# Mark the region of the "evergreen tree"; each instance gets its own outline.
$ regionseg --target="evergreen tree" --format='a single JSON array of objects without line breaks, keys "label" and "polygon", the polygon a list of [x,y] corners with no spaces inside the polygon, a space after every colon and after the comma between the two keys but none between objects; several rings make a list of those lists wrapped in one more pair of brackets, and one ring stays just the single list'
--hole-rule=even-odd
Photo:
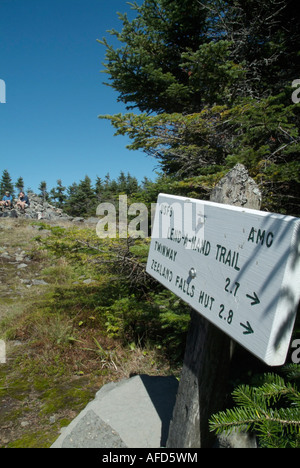
[{"label": "evergreen tree", "polygon": [[109,202],[113,202],[117,193],[117,186],[116,181],[112,180],[109,173],[108,172],[104,178],[103,188],[102,197],[102,201]]},{"label": "evergreen tree", "polygon": [[107,173],[104,179],[104,188],[105,190],[109,189],[109,187],[111,183],[111,178],[109,173]]},{"label": "evergreen tree", "polygon": [[258,98],[278,94],[290,83],[295,79],[300,66],[300,59],[298,51],[299,38],[300,32],[296,0],[235,0],[227,1],[221,0],[207,1],[203,0],[202,4],[209,12],[212,20],[212,30],[217,41],[220,35],[230,41],[230,55],[236,63],[242,63],[245,71],[245,79],[239,86],[237,93]]},{"label": "evergreen tree", "polygon": [[21,178],[20,176],[15,184],[16,189],[17,187],[18,192],[24,191],[24,187],[25,187],[24,181],[22,177]]},{"label": "evergreen tree", "polygon": [[122,170],[117,180],[118,187],[118,191],[122,193],[127,193],[127,182],[125,174]]},{"label": "evergreen tree", "polygon": [[120,47],[115,48],[109,44],[107,38],[100,42],[106,46],[106,59],[105,68],[110,80],[109,86],[113,87],[119,94],[119,99],[126,104],[131,103],[131,108],[137,107],[141,112],[172,113],[188,113],[197,112],[207,105],[230,103],[237,96],[265,97],[279,92],[294,80],[300,65],[298,47],[300,35],[298,24],[296,0],[146,0],[140,6],[136,3],[131,4],[131,8],[136,12],[136,18],[130,22],[126,14],[119,16],[123,24],[121,32],[112,29],[109,33],[119,39]]},{"label": "evergreen tree", "polygon": [[139,192],[140,188],[137,178],[132,176],[128,173],[126,177],[126,193],[129,195],[135,194],[135,193]]},{"label": "evergreen tree", "polygon": [[136,12],[137,16],[133,21],[129,22],[127,14],[119,14],[120,20],[124,23],[122,31],[111,30],[110,34],[117,37],[122,46],[115,48],[109,44],[106,38],[99,42],[106,46],[106,71],[110,77],[110,84],[119,94],[119,99],[131,107],[138,107],[141,111],[152,112],[192,112],[199,109],[200,94],[195,95],[189,84],[189,73],[181,65],[181,54],[189,50],[194,51],[198,50],[199,45],[207,42],[206,36],[207,32],[206,19],[208,15],[207,11],[201,7],[200,2],[188,0],[173,1],[167,0],[147,0],[140,6],[136,3],[131,4],[131,8]]},{"label": "evergreen tree", "polygon": [[80,216],[81,214],[78,208],[77,198],[78,188],[78,184],[74,182],[72,185],[67,188],[67,198],[65,206],[65,212],[71,216]]},{"label": "evergreen tree", "polygon": [[49,195],[47,189],[47,185],[46,181],[42,181],[39,186],[38,189],[40,191],[40,195],[42,198],[44,203],[47,199],[48,201]]},{"label": "evergreen tree", "polygon": [[147,190],[148,187],[151,182],[147,176],[145,176],[142,181],[141,189],[144,191]]},{"label": "evergreen tree", "polygon": [[74,183],[68,190],[69,195],[68,199],[66,203],[66,212],[73,216],[86,216],[95,214],[96,206],[97,201],[94,189],[92,188],[91,179],[86,175],[84,179],[79,182],[79,184]]},{"label": "evergreen tree", "polygon": [[95,193],[97,201],[100,202],[103,200],[103,193],[104,189],[102,179],[98,176],[96,177],[95,188]]},{"label": "evergreen tree", "polygon": [[230,433],[234,430],[243,431],[250,431],[254,432],[258,435],[261,447],[266,448],[300,448],[300,394],[297,382],[300,376],[300,365],[285,366],[284,371],[287,375],[286,379],[276,374],[270,373],[263,376],[259,385],[239,385],[232,393],[233,399],[237,406],[218,413],[212,416],[210,420],[210,425],[211,431]]},{"label": "evergreen tree", "polygon": [[64,193],[66,189],[67,188],[63,186],[62,183],[61,179],[58,179],[57,182],[57,186],[50,191],[51,196],[54,201],[55,201],[58,208],[63,208],[65,202],[67,198],[66,194]]},{"label": "evergreen tree", "polygon": [[110,84],[119,94],[119,100],[141,110],[142,114],[130,114],[101,117],[110,119],[118,134],[128,135],[131,140],[130,149],[141,149],[158,159],[164,172],[180,179],[199,176],[198,187],[207,175],[216,173],[216,179],[210,178],[210,184],[237,162],[244,163],[252,176],[259,182],[264,193],[265,209],[295,214],[299,213],[300,173],[299,149],[300,107],[292,103],[292,82],[300,68],[300,59],[296,45],[300,40],[295,1],[281,0],[228,0],[189,0],[145,0],[141,7],[135,3],[131,6],[136,12],[136,18],[130,22],[126,15],[119,15],[124,27],[121,32],[111,31],[120,41],[121,47],[114,48],[105,40],[101,41],[107,48],[106,72],[110,75]]},{"label": "evergreen tree", "polygon": [[14,195],[14,186],[12,180],[8,171],[6,170],[4,170],[2,174],[2,177],[0,183],[0,194],[1,200],[5,193],[7,190],[13,197]]},{"label": "evergreen tree", "polygon": [[78,188],[78,184],[74,182],[74,183],[67,188],[67,197],[65,205],[65,210],[69,215],[73,216],[73,209],[74,203],[72,203],[73,199],[75,199]]}]

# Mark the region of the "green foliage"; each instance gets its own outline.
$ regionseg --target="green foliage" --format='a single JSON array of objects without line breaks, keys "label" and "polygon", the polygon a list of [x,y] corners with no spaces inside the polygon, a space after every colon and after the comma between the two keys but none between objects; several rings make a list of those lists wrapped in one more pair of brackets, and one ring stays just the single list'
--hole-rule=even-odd
[{"label": "green foliage", "polygon": [[300,58],[296,45],[300,39],[296,16],[296,2],[251,0],[251,6],[243,0],[228,2],[222,0],[210,1],[145,0],[142,5],[130,4],[137,16],[130,22],[127,15],[119,15],[124,27],[120,33],[114,30],[110,33],[119,40],[120,48],[109,45],[107,38],[102,41],[107,51],[105,67],[112,87],[119,93],[119,99],[132,108],[137,107],[142,113],[99,117],[109,119],[116,130],[116,134],[127,135],[131,140],[130,149],[144,151],[158,160],[164,175],[173,176],[185,185],[184,180],[202,176],[207,168],[218,167],[207,188],[211,189],[218,179],[220,172],[228,171],[237,162],[243,163],[259,184],[264,196],[264,209],[299,215],[299,106],[291,104],[292,82],[295,78],[295,72],[300,66]]},{"label": "green foliage", "polygon": [[[77,276],[82,276],[94,279],[91,285],[77,284],[71,284],[65,286],[62,278],[66,274],[66,267],[60,268],[62,277],[58,273],[47,271],[47,280],[52,276],[56,287],[49,305],[50,309],[57,314],[64,314],[67,310],[71,318],[80,314],[82,323],[88,322],[87,318],[93,316],[105,329],[108,336],[119,339],[124,343],[135,343],[139,345],[149,344],[162,350],[173,362],[182,358],[186,334],[189,321],[189,308],[173,294],[166,290],[146,274],[145,269],[149,248],[149,241],[145,239],[99,239],[93,230],[78,228],[66,229],[58,227],[52,227],[43,223],[39,223],[40,229],[46,229],[51,231],[51,235],[46,238],[36,237],[43,249],[47,250],[61,260],[65,258],[70,266],[77,271]],[[68,276],[72,275],[68,266]],[[85,311],[84,318],[81,311]]]},{"label": "green foliage", "polygon": [[174,114],[161,114],[154,116],[129,114],[101,117],[111,120],[112,124],[117,130],[116,135],[127,135],[134,142],[127,147],[134,150],[143,149],[149,155],[158,159],[164,173],[188,177],[192,175],[198,175],[203,167],[224,163],[226,154],[220,141],[224,136],[220,132],[222,114],[224,107],[215,106],[211,109],[206,108],[202,112],[190,115]]},{"label": "green foliage", "polygon": [[69,196],[65,207],[65,211],[72,216],[85,216],[89,215],[94,214],[95,200],[95,193],[92,187],[91,183],[91,179],[86,175],[84,179],[80,181],[78,185],[74,184],[69,190]]},{"label": "green foliage", "polygon": [[165,291],[161,291],[154,293],[149,290],[147,295],[142,301],[138,293],[132,294],[115,300],[110,307],[101,307],[97,309],[105,315],[107,331],[111,337],[120,338],[126,343],[134,342],[140,345],[150,344],[168,353],[170,359],[174,362],[183,357],[185,338],[190,317],[188,308],[173,294]]},{"label": "green foliage", "polygon": [[193,91],[190,87],[188,70],[180,66],[181,58],[181,53],[191,50],[197,50],[199,44],[206,42],[206,27],[205,23],[207,15],[198,2],[186,0],[177,1],[161,0],[157,1],[145,0],[141,6],[135,2],[129,5],[137,16],[130,22],[127,14],[118,14],[123,24],[122,32],[111,30],[110,34],[119,40],[122,47],[115,49],[110,45],[105,37],[101,42],[106,48],[106,71],[110,77],[112,87],[118,92],[122,101],[134,107],[138,107],[143,112],[182,112],[187,110],[194,111],[197,104]]},{"label": "green foliage", "polygon": [[[145,181],[140,184],[137,179],[129,173],[125,174],[122,170],[116,180],[110,178],[109,172],[103,180],[97,175],[94,187],[92,181],[88,175],[78,183],[75,182],[68,187],[63,186],[61,178],[57,180],[57,186],[48,191],[46,180],[42,181],[38,187],[39,195],[43,201],[47,201],[55,204],[55,206],[61,209],[71,216],[77,217],[82,217],[95,216],[97,207],[101,202],[109,202],[117,204],[119,195],[126,195],[133,198],[133,202],[141,196],[145,189],[144,183],[150,183],[149,179],[145,178]],[[8,171],[4,169],[2,179],[0,182],[0,199],[7,189],[14,195],[13,189],[14,185]],[[19,191],[24,189],[24,181],[21,176],[15,184]]]},{"label": "green foliage", "polygon": [[57,187],[52,189],[51,189],[50,193],[53,201],[54,200],[55,201],[58,208],[63,208],[65,202],[67,198],[66,194],[64,193],[66,189],[67,188],[63,186],[62,183],[61,179],[57,180]]},{"label": "green foliage", "polygon": [[291,365],[286,368],[287,379],[291,381],[286,382],[281,376],[271,373],[265,374],[258,385],[254,386],[244,385],[240,385],[233,391],[232,395],[233,399],[237,406],[224,412],[220,412],[212,416],[210,420],[210,427],[211,431],[230,433],[234,430],[243,431],[252,431],[257,434],[261,447],[270,448],[300,448],[300,392],[296,380],[299,380],[300,374],[300,365]]},{"label": "green foliage", "polygon": [[49,195],[47,187],[47,185],[46,181],[42,181],[40,184],[38,189],[40,190],[40,195],[43,201],[49,200]]},{"label": "green foliage", "polygon": [[18,192],[20,192],[24,190],[24,181],[22,177],[19,177],[16,183],[15,184],[16,189],[17,187]]},{"label": "green foliage", "polygon": [[2,201],[2,198],[5,194],[6,191],[10,192],[11,195],[14,195],[14,188],[12,180],[7,170],[4,170],[2,174],[2,177],[0,181],[0,198]]}]

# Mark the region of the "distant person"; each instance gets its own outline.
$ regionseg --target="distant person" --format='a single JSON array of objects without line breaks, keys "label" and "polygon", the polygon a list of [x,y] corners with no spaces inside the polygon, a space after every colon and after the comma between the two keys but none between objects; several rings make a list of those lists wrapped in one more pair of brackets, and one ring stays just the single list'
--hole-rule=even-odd
[{"label": "distant person", "polygon": [[24,210],[26,208],[30,206],[29,198],[28,197],[25,193],[21,191],[19,195],[19,198],[17,202],[17,207]]},{"label": "distant person", "polygon": [[1,202],[0,200],[0,206],[7,207],[11,207],[13,199],[12,196],[9,191],[6,191],[4,196],[3,197]]}]

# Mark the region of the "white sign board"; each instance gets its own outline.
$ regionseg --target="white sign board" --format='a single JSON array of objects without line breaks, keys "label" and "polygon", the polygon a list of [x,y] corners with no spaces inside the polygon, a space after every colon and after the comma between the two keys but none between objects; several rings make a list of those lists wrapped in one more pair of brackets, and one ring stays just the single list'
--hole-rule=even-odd
[{"label": "white sign board", "polygon": [[283,365],[286,359],[300,297],[300,219],[292,217],[232,206],[168,195],[160,194],[158,199],[147,266],[147,272],[244,347],[270,366]]}]

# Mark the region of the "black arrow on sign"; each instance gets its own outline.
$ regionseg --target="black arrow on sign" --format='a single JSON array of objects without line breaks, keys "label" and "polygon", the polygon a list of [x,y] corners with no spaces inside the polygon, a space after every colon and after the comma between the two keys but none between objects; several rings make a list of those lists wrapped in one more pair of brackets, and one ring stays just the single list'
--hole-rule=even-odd
[{"label": "black arrow on sign", "polygon": [[254,296],[252,296],[248,294],[245,296],[252,300],[251,305],[256,305],[260,303],[260,301],[256,293],[254,291],[253,295],[254,293]]},{"label": "black arrow on sign", "polygon": [[239,324],[244,328],[245,328],[245,331],[243,333],[244,335],[253,334],[254,332],[249,322],[247,320],[247,324],[246,325],[242,323]]}]

